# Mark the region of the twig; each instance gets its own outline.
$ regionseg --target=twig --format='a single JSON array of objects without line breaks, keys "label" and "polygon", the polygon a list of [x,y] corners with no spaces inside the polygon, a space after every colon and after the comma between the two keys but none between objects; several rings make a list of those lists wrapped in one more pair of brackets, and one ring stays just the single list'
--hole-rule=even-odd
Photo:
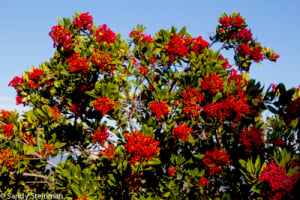
[{"label": "twig", "polygon": [[204,139],[207,139],[206,132],[205,134],[205,129],[203,129],[201,133],[203,135]]},{"label": "twig", "polygon": [[[39,154],[35,152],[36,153],[30,154],[25,154],[28,156],[35,156],[39,159],[43,159],[43,157]],[[52,167],[57,168],[57,165],[52,162],[48,160],[47,161],[46,160],[47,164],[51,165]]]},{"label": "twig", "polygon": [[24,176],[34,177],[41,178],[48,180],[49,178],[46,176],[36,174],[26,173],[21,174]]},{"label": "twig", "polygon": [[57,165],[52,162],[48,160],[47,161],[46,160],[47,164],[51,165],[52,167],[57,168]]},{"label": "twig", "polygon": [[46,181],[27,181],[24,183],[29,184],[46,184],[50,185],[50,183]]},{"label": "twig", "polygon": [[38,149],[38,153],[42,152],[40,150],[39,136],[39,128],[37,126],[37,139]]}]

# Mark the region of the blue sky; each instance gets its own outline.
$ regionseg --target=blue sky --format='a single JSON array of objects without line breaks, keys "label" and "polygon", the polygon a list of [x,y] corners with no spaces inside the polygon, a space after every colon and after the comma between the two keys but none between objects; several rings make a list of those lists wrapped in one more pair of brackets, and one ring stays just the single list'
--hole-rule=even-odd
[{"label": "blue sky", "polygon": [[0,34],[0,65],[1,69],[0,78],[0,109],[14,109],[21,110],[22,106],[15,107],[15,90],[7,85],[15,75],[21,76],[23,71],[32,66],[36,67],[54,55],[53,43],[48,34],[52,26],[57,24],[57,17],[74,17],[74,10],[80,12],[89,12],[94,18],[95,25],[101,25],[105,23],[114,31],[122,34],[122,38],[128,37],[129,32],[138,24],[142,24],[147,27],[146,33],[153,34],[162,28],[169,29],[172,25],[179,28],[186,26],[189,33],[193,36],[201,36],[207,40],[215,32],[215,28],[218,23],[217,19],[225,12],[229,14],[234,11],[239,12],[246,20],[254,35],[263,46],[269,46],[281,56],[276,64],[265,60],[261,66],[253,65],[250,71],[250,77],[254,78],[266,86],[272,83],[285,83],[287,87],[298,86],[300,82],[299,76],[300,68],[299,60],[300,56],[300,14],[299,10],[300,4],[298,0],[283,1],[257,0],[241,1],[229,0],[225,1],[175,0],[170,1],[164,0],[139,1],[133,0],[85,0],[76,0],[70,1],[66,0],[38,1],[34,0],[22,1],[1,1],[0,14],[0,26],[2,30]]}]

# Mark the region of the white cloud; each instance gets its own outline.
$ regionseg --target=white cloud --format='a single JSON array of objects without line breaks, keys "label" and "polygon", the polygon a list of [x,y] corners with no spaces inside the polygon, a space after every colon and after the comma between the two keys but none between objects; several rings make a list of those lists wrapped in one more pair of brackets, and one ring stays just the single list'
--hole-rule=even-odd
[{"label": "white cloud", "polygon": [[30,109],[27,107],[22,106],[24,105],[16,105],[16,101],[15,98],[3,96],[0,96],[0,110],[2,109],[11,111],[15,111],[16,110],[17,112],[22,113],[23,111],[27,111]]},{"label": "white cloud", "polygon": [[15,111],[15,109],[18,113],[22,113],[23,111],[27,111],[31,109],[29,107],[25,107],[22,105],[17,106],[17,105],[4,104],[0,104],[0,110],[5,109],[3,110]]},{"label": "white cloud", "polygon": [[0,102],[3,101],[8,101],[15,102],[15,98],[10,97],[0,96]]}]

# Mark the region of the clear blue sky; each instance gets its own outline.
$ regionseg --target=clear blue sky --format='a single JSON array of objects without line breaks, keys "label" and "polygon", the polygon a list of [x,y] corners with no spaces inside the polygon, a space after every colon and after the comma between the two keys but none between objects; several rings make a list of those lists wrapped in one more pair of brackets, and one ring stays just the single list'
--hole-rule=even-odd
[{"label": "clear blue sky", "polygon": [[250,71],[250,77],[257,79],[267,86],[271,83],[284,82],[287,87],[298,86],[300,82],[299,76],[300,68],[299,60],[300,56],[300,14],[299,10],[300,4],[297,0],[282,1],[260,0],[243,1],[237,0],[218,1],[182,0],[153,0],[149,1],[135,0],[71,0],[55,0],[47,1],[35,0],[21,1],[10,0],[1,2],[0,13],[0,25],[1,29],[0,38],[0,65],[1,69],[0,78],[0,109],[15,109],[15,90],[7,85],[15,75],[21,76],[22,71],[46,61],[54,55],[53,43],[48,34],[52,26],[57,24],[57,17],[74,17],[74,10],[81,12],[89,12],[94,18],[94,22],[96,26],[106,23],[114,32],[122,34],[122,38],[128,37],[128,33],[138,24],[142,24],[147,27],[146,33],[153,34],[161,28],[168,29],[173,25],[179,28],[187,25],[187,31],[193,36],[200,36],[209,41],[209,36],[214,33],[218,18],[223,12],[230,13],[234,11],[239,12],[245,18],[254,35],[263,46],[269,46],[280,55],[280,59],[275,64],[265,60],[261,66],[253,65]]}]

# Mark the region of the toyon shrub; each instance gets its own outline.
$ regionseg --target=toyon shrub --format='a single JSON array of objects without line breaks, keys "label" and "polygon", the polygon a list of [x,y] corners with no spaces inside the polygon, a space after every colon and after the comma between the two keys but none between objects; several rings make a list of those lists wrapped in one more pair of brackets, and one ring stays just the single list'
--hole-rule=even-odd
[{"label": "toyon shrub", "polygon": [[[0,110],[0,194],[52,194],[63,195],[64,199],[83,199],[87,200],[114,199],[300,199],[295,190],[299,187],[299,147],[300,125],[299,121],[300,93],[296,88],[287,89],[281,82],[264,89],[259,82],[248,78],[253,64],[268,60],[275,62],[280,57],[268,47],[263,47],[253,35],[245,20],[240,14],[234,13],[230,15],[224,14],[219,18],[215,33],[208,42],[201,36],[191,36],[184,27],[180,30],[172,26],[170,30],[161,29],[154,35],[146,34],[143,26],[139,25],[130,32],[127,39],[123,39],[106,24],[96,26],[92,17],[88,12],[80,14],[75,11],[75,17],[58,19],[58,24],[50,28],[49,36],[56,51],[53,57],[34,68],[28,69],[19,76],[14,77],[8,85],[16,89],[16,103],[30,108],[20,116],[17,112]],[[223,51],[229,51],[233,58],[224,58]],[[269,113],[267,117],[262,117],[265,112]],[[217,51],[215,44],[221,47]]]}]

